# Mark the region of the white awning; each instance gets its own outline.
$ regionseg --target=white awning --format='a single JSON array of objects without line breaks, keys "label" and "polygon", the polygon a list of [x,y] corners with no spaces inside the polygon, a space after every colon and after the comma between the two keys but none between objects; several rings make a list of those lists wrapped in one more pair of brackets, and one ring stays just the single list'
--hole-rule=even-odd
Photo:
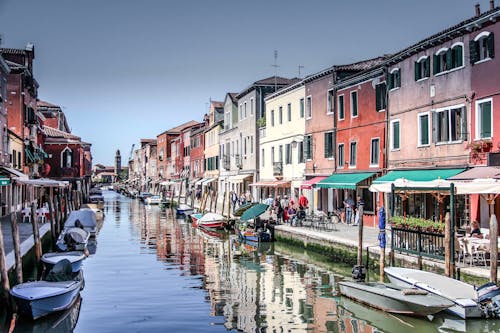
[{"label": "white awning", "polygon": [[204,180],[201,185],[204,186],[206,186],[217,179],[218,178],[208,178]]},{"label": "white awning", "polygon": [[241,183],[246,179],[253,177],[253,174],[238,174],[240,175],[230,176],[228,179],[229,182],[234,183]]},{"label": "white awning", "polygon": [[50,179],[41,178],[37,179],[26,179],[19,177],[14,177],[13,179],[18,183],[23,184],[41,187],[65,187],[69,186],[69,182],[65,181],[61,181]]},{"label": "white awning", "polygon": [[18,170],[11,168],[3,166],[0,166],[0,170],[4,171],[16,177],[23,179],[29,179],[29,176],[25,174]]}]

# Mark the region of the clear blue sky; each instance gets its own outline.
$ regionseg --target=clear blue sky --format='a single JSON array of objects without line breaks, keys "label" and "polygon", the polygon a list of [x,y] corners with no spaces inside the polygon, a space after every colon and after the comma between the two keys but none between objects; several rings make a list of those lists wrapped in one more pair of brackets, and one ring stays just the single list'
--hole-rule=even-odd
[{"label": "clear blue sky", "polygon": [[489,9],[489,0],[364,0],[356,1],[324,0],[256,0],[252,1],[230,0],[72,0],[0,0],[0,33],[3,37],[2,47],[23,48],[29,41],[35,44],[34,74],[40,85],[38,98],[63,107],[73,133],[92,144],[94,162],[112,166],[116,149],[120,149],[123,162],[128,159],[131,145],[143,138],[155,138],[157,134],[190,120],[201,121],[210,100],[222,100],[227,92],[239,92],[255,81],[274,74],[274,50],[278,50],[278,76],[298,77],[298,66],[302,64],[301,77],[337,64],[349,63],[397,51],[473,16],[475,3],[480,3],[482,12]]}]

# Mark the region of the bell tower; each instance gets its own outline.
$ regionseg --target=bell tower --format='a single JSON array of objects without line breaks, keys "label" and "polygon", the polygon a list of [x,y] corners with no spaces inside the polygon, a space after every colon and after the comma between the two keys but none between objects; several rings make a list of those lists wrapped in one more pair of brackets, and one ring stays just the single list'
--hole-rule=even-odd
[{"label": "bell tower", "polygon": [[121,170],[121,157],[119,148],[116,152],[115,157],[115,168],[114,172],[118,175],[120,174]]}]

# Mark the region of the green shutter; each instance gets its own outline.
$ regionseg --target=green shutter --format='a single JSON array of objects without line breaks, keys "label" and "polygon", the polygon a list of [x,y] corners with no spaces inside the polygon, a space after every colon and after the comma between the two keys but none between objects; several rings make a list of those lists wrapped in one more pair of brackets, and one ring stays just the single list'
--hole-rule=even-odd
[{"label": "green shutter", "polygon": [[456,53],[456,63],[457,67],[459,67],[463,66],[463,46],[460,45],[455,47]]},{"label": "green shutter", "polygon": [[381,104],[381,85],[376,85],[376,111],[378,111],[382,109]]},{"label": "green shutter", "polygon": [[470,64],[474,64],[479,58],[478,49],[478,44],[476,41],[472,40],[469,43],[470,62]]},{"label": "green shutter", "polygon": [[438,120],[438,116],[437,112],[432,111],[434,112],[430,113],[432,114],[432,141],[435,143],[437,143],[437,132]]},{"label": "green shutter", "polygon": [[483,102],[485,103],[481,103],[480,108],[481,112],[480,117],[481,115],[481,122],[480,137],[483,138],[487,138],[491,137],[491,130],[492,126],[491,121],[491,103],[489,102]]},{"label": "green shutter", "polygon": [[434,75],[438,73],[438,56],[434,54],[433,57],[433,73]]},{"label": "green shutter", "polygon": [[397,87],[401,87],[401,71],[399,68],[398,71],[394,74],[396,74]]},{"label": "green shutter", "polygon": [[389,90],[393,88],[393,78],[392,74],[389,73],[387,77],[387,82],[388,88]]},{"label": "green shutter", "polygon": [[424,65],[425,69],[425,73],[424,73],[423,77],[430,77],[430,57],[428,57],[425,59],[425,63]]},{"label": "green shutter", "polygon": [[393,148],[395,149],[399,149],[400,147],[400,123],[398,122],[394,122],[393,125]]},{"label": "green shutter", "polygon": [[415,81],[418,81],[422,76],[421,77],[420,63],[416,61],[414,63],[414,73]]},{"label": "green shutter", "polygon": [[453,60],[452,54],[452,50],[450,49],[449,48],[446,52],[446,67],[445,65],[446,70],[453,68],[453,63],[452,58]]},{"label": "green shutter", "polygon": [[487,43],[488,53],[490,58],[494,58],[495,52],[494,36],[493,32],[490,32],[489,36],[488,36],[486,41]]}]

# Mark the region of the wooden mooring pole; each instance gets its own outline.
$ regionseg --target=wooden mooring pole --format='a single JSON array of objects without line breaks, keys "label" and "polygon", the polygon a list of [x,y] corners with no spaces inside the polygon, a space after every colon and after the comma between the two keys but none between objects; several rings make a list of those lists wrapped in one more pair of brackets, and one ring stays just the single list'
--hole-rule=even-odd
[{"label": "wooden mooring pole", "polygon": [[15,211],[10,214],[11,221],[12,235],[13,239],[14,251],[16,267],[16,275],[17,283],[19,284],[23,282],[22,259],[20,248],[19,228],[18,227],[17,215]]},{"label": "wooden mooring pole", "polygon": [[451,249],[450,245],[451,235],[451,222],[449,213],[446,213],[445,218],[445,237],[444,241],[445,249],[445,276],[450,277],[451,277],[453,272],[452,273],[451,267],[452,269],[451,262]]},{"label": "wooden mooring pole", "polygon": [[49,218],[51,229],[51,233],[52,243],[54,244],[56,240],[56,228],[54,216],[53,211],[54,213],[53,200],[54,200],[53,189],[54,188],[50,187],[49,194],[49,200],[48,204],[49,214]]},{"label": "wooden mooring pole", "polygon": [[358,226],[358,248],[357,261],[357,265],[361,265],[363,264],[362,260],[363,248],[363,209],[364,205],[359,205],[358,210],[359,217]]},{"label": "wooden mooring pole", "polygon": [[490,281],[496,284],[497,282],[497,273],[498,261],[497,263],[498,257],[498,222],[495,214],[492,214],[490,220],[490,247],[491,251],[490,256]]},{"label": "wooden mooring pole", "polygon": [[6,293],[10,290],[10,286],[6,264],[4,243],[3,238],[3,234],[1,228],[0,229],[0,275],[2,284],[2,288],[5,293]]},{"label": "wooden mooring pole", "polygon": [[41,244],[38,225],[38,220],[36,212],[36,205],[33,201],[31,205],[32,225],[33,233],[35,248],[35,253],[36,261],[37,265],[40,262],[42,253]]}]

